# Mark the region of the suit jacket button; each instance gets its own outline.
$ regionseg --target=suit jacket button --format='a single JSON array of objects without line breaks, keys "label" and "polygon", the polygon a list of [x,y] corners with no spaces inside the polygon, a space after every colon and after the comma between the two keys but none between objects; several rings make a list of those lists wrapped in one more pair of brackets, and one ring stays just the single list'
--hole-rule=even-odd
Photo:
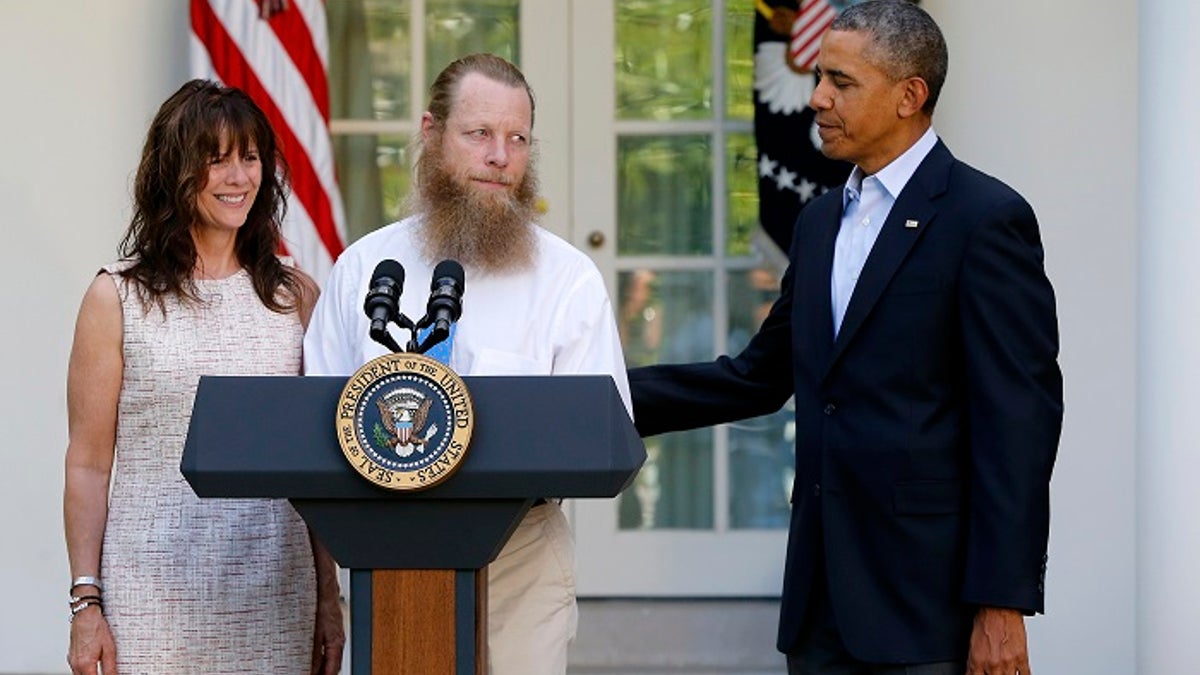
[{"label": "suit jacket button", "polygon": [[818,484],[814,484],[813,487],[813,493],[814,497],[820,497],[821,491],[821,486]]},{"label": "suit jacket button", "polygon": [[836,406],[831,403],[827,403],[823,410],[823,413],[828,416],[829,415],[833,415],[836,410]]}]

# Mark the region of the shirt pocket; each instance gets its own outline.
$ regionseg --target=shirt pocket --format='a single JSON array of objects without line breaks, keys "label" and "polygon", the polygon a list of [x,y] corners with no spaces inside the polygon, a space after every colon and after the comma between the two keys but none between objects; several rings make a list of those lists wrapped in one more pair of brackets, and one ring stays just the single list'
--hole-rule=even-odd
[{"label": "shirt pocket", "polygon": [[541,367],[536,360],[522,354],[487,348],[478,351],[471,371],[472,375],[502,376],[507,375],[528,375],[549,374],[549,369]]}]

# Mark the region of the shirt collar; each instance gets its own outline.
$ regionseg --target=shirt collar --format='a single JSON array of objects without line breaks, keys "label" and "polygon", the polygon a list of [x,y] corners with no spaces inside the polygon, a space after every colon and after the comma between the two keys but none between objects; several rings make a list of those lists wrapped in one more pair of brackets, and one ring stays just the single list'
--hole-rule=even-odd
[{"label": "shirt collar", "polygon": [[[938,137],[931,126],[917,141],[898,157],[873,175],[894,201],[916,171],[920,164],[936,144]],[[845,185],[843,195],[843,209],[852,199],[857,199],[864,179],[868,177],[859,167],[855,165]]]}]

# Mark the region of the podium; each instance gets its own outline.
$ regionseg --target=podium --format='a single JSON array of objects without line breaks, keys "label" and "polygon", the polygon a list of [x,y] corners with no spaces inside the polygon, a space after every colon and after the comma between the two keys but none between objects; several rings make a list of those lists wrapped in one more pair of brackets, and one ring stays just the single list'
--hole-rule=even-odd
[{"label": "podium", "polygon": [[334,414],[346,377],[207,376],[200,379],[181,466],[184,477],[201,498],[287,498],[341,567],[351,569],[351,674],[471,675],[486,672],[486,565],[495,558],[519,522],[540,497],[613,497],[628,485],[645,459],[645,450],[610,376],[463,377],[474,403],[475,427],[467,456],[453,476],[432,488],[418,492],[397,492],[378,487],[358,474],[345,458],[335,436]]}]

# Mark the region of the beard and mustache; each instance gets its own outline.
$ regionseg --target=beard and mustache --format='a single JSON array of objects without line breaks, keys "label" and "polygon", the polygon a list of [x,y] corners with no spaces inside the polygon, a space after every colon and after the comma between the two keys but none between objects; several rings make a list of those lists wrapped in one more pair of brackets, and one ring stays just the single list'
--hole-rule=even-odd
[{"label": "beard and mustache", "polygon": [[[410,195],[410,210],[421,215],[423,252],[429,260],[454,259],[465,265],[487,272],[505,272],[528,268],[533,264],[536,252],[535,220],[538,214],[536,206],[538,186],[532,154],[524,175],[515,186],[503,173],[450,167],[445,164],[440,134],[435,134],[421,147],[415,166],[414,189]],[[486,191],[473,186],[472,178],[509,184],[509,190]]]}]

